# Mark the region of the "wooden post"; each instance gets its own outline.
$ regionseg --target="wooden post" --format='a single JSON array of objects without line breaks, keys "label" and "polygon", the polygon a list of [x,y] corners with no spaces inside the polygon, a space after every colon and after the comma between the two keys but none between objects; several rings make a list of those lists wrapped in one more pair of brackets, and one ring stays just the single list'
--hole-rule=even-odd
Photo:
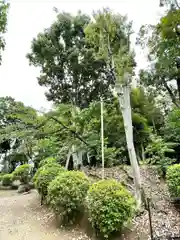
[{"label": "wooden post", "polygon": [[150,232],[151,240],[155,239],[153,237],[152,221],[151,214],[150,204],[150,200],[151,199],[147,198],[147,202],[148,212],[149,218]]}]

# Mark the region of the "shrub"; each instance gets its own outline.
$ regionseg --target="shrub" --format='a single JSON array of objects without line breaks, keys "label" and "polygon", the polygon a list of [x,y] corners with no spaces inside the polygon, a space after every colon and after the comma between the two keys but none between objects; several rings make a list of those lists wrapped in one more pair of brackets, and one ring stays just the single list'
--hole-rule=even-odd
[{"label": "shrub", "polygon": [[114,180],[102,180],[92,185],[88,192],[87,199],[87,207],[88,211],[89,219],[93,227],[96,231],[98,233],[103,237],[107,239],[112,234],[120,231],[125,224],[130,220],[131,220],[135,211],[135,200],[132,196],[121,184]]},{"label": "shrub", "polygon": [[3,177],[5,174],[6,173],[0,173],[0,183],[2,181]]},{"label": "shrub", "polygon": [[38,168],[33,177],[33,180],[34,186],[36,182],[41,171],[43,167],[39,168]]},{"label": "shrub", "polygon": [[56,158],[50,157],[46,158],[45,159],[40,161],[39,166],[39,168],[47,164],[52,165],[50,164],[56,163],[57,163],[57,162]]},{"label": "shrub", "polygon": [[30,175],[31,165],[27,164],[23,164],[25,165],[21,165],[16,168],[13,173],[14,177],[14,179],[18,180],[22,183],[25,184],[29,183],[31,177]]},{"label": "shrub", "polygon": [[5,186],[11,186],[13,181],[13,174],[5,174],[4,176],[3,174],[2,181],[2,185]]},{"label": "shrub", "polygon": [[168,188],[169,192],[172,198],[173,197],[180,197],[180,164],[175,164],[169,167],[168,168],[166,176]]},{"label": "shrub", "polygon": [[49,184],[60,172],[65,171],[65,169],[58,164],[54,163],[50,166],[47,164],[38,169],[34,178],[34,180],[35,186],[39,193],[43,199],[47,196],[47,188]]},{"label": "shrub", "polygon": [[33,181],[35,185],[35,181],[36,182],[39,175],[42,170],[42,169],[47,168],[45,169],[50,168],[54,166],[57,167],[55,166],[60,167],[61,167],[59,164],[54,162],[55,163],[47,163],[39,168],[37,170],[35,174],[34,173]]},{"label": "shrub", "polygon": [[150,140],[151,140],[147,146],[145,151],[146,157],[146,162],[149,164],[153,165],[157,165],[157,169],[160,175],[160,176],[165,177],[167,169],[167,168],[175,162],[175,159],[170,158],[165,155],[168,153],[173,153],[174,151],[173,147],[177,146],[177,143],[168,142],[164,142],[166,141],[161,137],[153,134],[151,135],[150,136]]},{"label": "shrub", "polygon": [[88,178],[84,173],[77,171],[67,171],[55,178],[50,184],[48,188],[48,201],[50,204],[55,213],[61,217],[62,223],[67,223],[71,224],[74,223],[83,211],[84,209],[84,202],[90,183]]}]

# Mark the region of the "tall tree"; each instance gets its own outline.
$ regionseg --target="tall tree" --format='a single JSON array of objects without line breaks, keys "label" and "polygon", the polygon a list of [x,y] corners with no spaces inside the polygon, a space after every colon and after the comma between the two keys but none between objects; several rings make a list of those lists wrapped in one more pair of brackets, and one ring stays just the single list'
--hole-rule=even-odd
[{"label": "tall tree", "polygon": [[116,86],[116,91],[118,96],[120,107],[122,113],[129,156],[133,171],[135,187],[136,189],[136,196],[139,203],[141,202],[141,188],[140,173],[135,150],[134,145],[133,138],[132,117],[130,99],[130,84],[133,73],[133,68],[135,65],[133,52],[129,50],[129,36],[131,33],[131,24],[128,23],[126,18],[116,14],[113,14],[110,9],[105,9],[102,11],[100,11],[94,14],[94,21],[90,23],[86,30],[87,38],[95,47],[99,56],[105,59],[108,67]]},{"label": "tall tree", "polygon": [[149,86],[155,86],[157,91],[162,92],[166,91],[169,95],[173,103],[178,107],[180,107],[180,9],[170,9],[167,13],[160,21],[156,26],[142,26],[140,31],[140,35],[139,42],[142,46],[148,46],[149,50],[148,58],[150,63],[148,68],[141,71],[140,75],[142,83]]},{"label": "tall tree", "polygon": [[109,80],[105,76],[105,62],[101,59],[95,59],[94,56],[93,51],[85,41],[84,27],[88,24],[90,20],[89,16],[86,15],[79,12],[75,17],[68,13],[63,12],[58,14],[56,20],[49,28],[45,29],[43,33],[39,33],[37,37],[33,39],[31,46],[31,52],[27,56],[31,64],[40,68],[40,75],[38,78],[38,82],[41,86],[45,86],[48,88],[48,92],[46,93],[47,99],[56,103],[65,103],[72,104],[81,108],[87,107],[92,100],[99,100],[100,95],[107,96],[110,94],[109,87]]}]

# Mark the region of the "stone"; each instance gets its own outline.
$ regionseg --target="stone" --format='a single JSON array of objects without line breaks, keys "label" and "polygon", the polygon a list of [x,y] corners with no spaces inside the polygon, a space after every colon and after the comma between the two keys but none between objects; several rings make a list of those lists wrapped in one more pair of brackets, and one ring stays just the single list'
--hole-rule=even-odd
[{"label": "stone", "polygon": [[20,193],[29,192],[30,190],[30,188],[28,184],[21,184],[18,188],[18,193]]}]

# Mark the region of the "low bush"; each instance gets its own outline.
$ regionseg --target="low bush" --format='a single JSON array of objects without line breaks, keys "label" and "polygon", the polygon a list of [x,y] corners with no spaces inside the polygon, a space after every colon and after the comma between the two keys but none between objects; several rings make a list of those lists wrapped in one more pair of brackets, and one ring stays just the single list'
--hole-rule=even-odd
[{"label": "low bush", "polygon": [[47,194],[47,190],[48,186],[53,179],[57,177],[56,176],[61,172],[66,170],[58,164],[57,163],[53,163],[50,167],[48,164],[43,166],[40,168],[39,168],[34,177],[34,181],[35,187],[38,191],[42,198],[43,201],[46,198]]},{"label": "low bush", "polygon": [[49,168],[53,167],[53,166],[57,167],[55,166],[60,167],[62,166],[57,163],[53,162],[54,163],[50,162],[52,163],[47,163],[44,165],[43,165],[37,169],[36,173],[34,174],[33,181],[34,185],[36,183],[38,176],[42,170],[43,169],[45,169],[46,167],[46,169]]},{"label": "low bush", "polygon": [[47,157],[49,158],[46,158],[40,161],[39,166],[39,168],[47,164],[50,165],[54,163],[58,163],[57,162],[56,158],[51,157]]},{"label": "low bush", "polygon": [[0,173],[0,183],[2,181],[3,177],[5,174],[4,173]]},{"label": "low bush", "polygon": [[41,171],[43,167],[39,168],[38,168],[33,177],[33,180],[34,186],[36,182]]},{"label": "low bush", "polygon": [[87,206],[89,218],[93,228],[97,231],[95,232],[104,238],[108,239],[110,235],[120,231],[125,225],[130,220],[131,220],[134,214],[135,210],[136,203],[133,197],[121,184],[114,180],[103,180],[93,184],[89,189],[86,202],[87,202]]},{"label": "low bush", "polygon": [[164,178],[166,174],[167,168],[173,164],[176,160],[171,158],[167,157],[167,153],[173,153],[174,151],[174,147],[177,146],[177,143],[166,142],[163,138],[154,134],[151,134],[150,137],[150,141],[145,149],[146,161],[147,164],[156,165],[159,175]]},{"label": "low bush", "polygon": [[77,171],[68,171],[61,174],[54,179],[50,184],[48,188],[48,201],[53,210],[54,210],[55,214],[60,216],[63,224],[71,224],[75,222],[79,217],[84,210],[84,203],[85,199],[90,183],[90,182],[88,178],[84,173]]},{"label": "low bush", "polygon": [[2,181],[2,185],[5,186],[11,186],[13,182],[13,174],[5,174],[4,176],[3,174]]},{"label": "low bush", "polygon": [[16,168],[13,173],[14,177],[14,179],[18,180],[23,184],[28,184],[31,178],[30,172],[31,170],[31,165],[27,164],[23,164],[25,165],[21,165]]},{"label": "low bush", "polygon": [[169,167],[168,168],[166,176],[167,183],[169,192],[172,198],[173,197],[180,197],[180,164],[175,164]]}]

